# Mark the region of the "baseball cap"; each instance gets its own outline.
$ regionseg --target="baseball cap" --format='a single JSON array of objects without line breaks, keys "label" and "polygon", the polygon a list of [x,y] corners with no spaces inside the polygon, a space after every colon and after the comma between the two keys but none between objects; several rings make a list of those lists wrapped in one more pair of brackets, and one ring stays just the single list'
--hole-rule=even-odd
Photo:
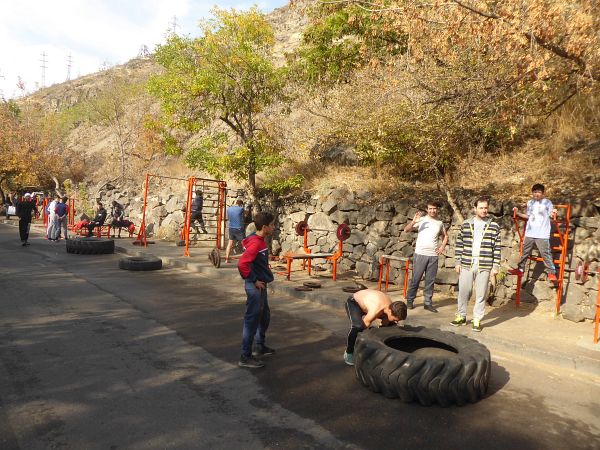
[{"label": "baseball cap", "polygon": [[31,197],[31,194],[30,193],[26,193],[25,192],[24,197]]}]

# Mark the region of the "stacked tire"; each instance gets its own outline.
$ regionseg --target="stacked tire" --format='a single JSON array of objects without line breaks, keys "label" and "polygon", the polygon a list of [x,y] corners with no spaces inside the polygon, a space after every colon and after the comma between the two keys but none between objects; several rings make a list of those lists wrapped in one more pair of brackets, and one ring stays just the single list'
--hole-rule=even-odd
[{"label": "stacked tire", "polygon": [[119,259],[119,268],[124,270],[139,271],[145,271],[160,270],[162,267],[162,259],[152,256],[132,256]]},{"label": "stacked tire", "polygon": [[417,401],[426,407],[435,403],[445,407],[453,404],[462,405],[468,402],[474,403],[484,397],[487,392],[491,370],[491,358],[488,349],[478,342],[465,336],[439,330],[420,327],[403,329],[394,326],[369,329],[359,334],[354,351],[354,361],[357,378],[366,387],[389,398],[399,398],[405,402]]},{"label": "stacked tire", "polygon": [[110,239],[103,239],[95,237],[83,237],[79,238],[66,239],[66,249],[67,253],[92,255],[105,254],[114,254],[115,246],[114,240]]}]

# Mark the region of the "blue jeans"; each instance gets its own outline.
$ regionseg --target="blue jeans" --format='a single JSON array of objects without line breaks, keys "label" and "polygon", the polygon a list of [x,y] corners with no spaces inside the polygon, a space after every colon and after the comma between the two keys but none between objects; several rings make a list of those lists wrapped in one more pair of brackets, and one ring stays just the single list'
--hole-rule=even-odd
[{"label": "blue jeans", "polygon": [[247,357],[251,355],[253,340],[256,339],[256,345],[261,346],[265,344],[265,335],[270,322],[270,310],[267,297],[267,289],[257,289],[254,283],[246,280],[245,283],[245,290],[247,295],[246,308],[246,312],[244,316],[242,348],[242,355]]}]

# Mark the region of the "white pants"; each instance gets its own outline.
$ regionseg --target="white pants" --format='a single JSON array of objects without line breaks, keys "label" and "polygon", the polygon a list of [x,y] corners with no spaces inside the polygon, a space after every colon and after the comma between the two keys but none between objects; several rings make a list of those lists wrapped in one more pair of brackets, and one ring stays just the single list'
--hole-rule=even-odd
[{"label": "white pants", "polygon": [[473,283],[475,283],[475,304],[473,310],[473,320],[480,320],[484,317],[485,311],[485,306],[488,290],[488,285],[490,274],[490,270],[480,271],[476,269],[466,269],[462,266],[459,278],[458,309],[458,314],[462,317],[467,318],[467,305],[473,289]]}]

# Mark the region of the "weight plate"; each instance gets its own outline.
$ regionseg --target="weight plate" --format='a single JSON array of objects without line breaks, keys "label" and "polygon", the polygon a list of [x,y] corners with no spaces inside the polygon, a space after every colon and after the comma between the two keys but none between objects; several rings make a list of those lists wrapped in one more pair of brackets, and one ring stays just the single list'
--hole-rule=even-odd
[{"label": "weight plate", "polygon": [[586,261],[583,266],[583,271],[581,281],[584,283],[586,283],[588,279],[589,275],[589,262]]},{"label": "weight plate", "polygon": [[576,266],[575,271],[574,269],[575,276],[575,280],[578,281],[582,280],[583,276],[583,269],[584,267],[583,262],[579,261]]},{"label": "weight plate", "polygon": [[306,221],[301,221],[296,225],[295,230],[296,234],[300,236],[304,235],[305,230],[308,228],[308,225]]},{"label": "weight plate", "polygon": [[297,291],[312,291],[312,288],[305,286],[296,286],[294,289]]},{"label": "weight plate", "polygon": [[342,291],[349,293],[355,293],[364,289],[366,289],[367,288],[363,286],[365,285],[355,286],[357,285],[352,285],[350,286],[346,286],[342,287]]},{"label": "weight plate", "polygon": [[217,248],[213,248],[209,257],[211,261],[216,268],[220,268],[221,262],[221,256],[219,251]]},{"label": "weight plate", "polygon": [[351,235],[351,231],[350,227],[346,224],[340,224],[337,229],[336,231],[336,235],[338,240],[343,241],[347,240],[350,236]]},{"label": "weight plate", "polygon": [[315,282],[308,281],[303,283],[304,286],[310,288],[319,288],[323,285],[319,284],[321,283]]}]

